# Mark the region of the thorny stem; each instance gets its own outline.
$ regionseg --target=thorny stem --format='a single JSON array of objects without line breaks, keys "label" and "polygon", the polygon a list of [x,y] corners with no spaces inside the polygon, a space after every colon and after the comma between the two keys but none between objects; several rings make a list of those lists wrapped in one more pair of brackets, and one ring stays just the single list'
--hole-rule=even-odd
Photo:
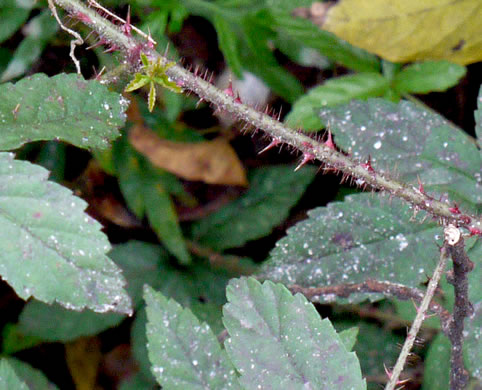
[{"label": "thorny stem", "polygon": [[431,301],[433,297],[445,267],[447,258],[447,245],[445,242],[444,246],[441,248],[440,259],[429,283],[424,297],[417,311],[417,314],[406,338],[400,354],[394,367],[389,376],[389,380],[386,385],[385,390],[394,390],[396,386],[400,384],[399,379],[411,350],[416,339],[418,333],[424,320]]},{"label": "thorny stem", "polygon": [[[380,293],[398,298],[402,300],[407,300],[412,299],[418,303],[424,300],[424,293],[418,289],[390,282],[373,280],[369,279],[362,283],[344,284],[320,287],[312,288],[306,288],[296,285],[289,286],[290,292],[295,293],[300,292],[309,299],[313,299],[313,297],[327,295],[335,295],[339,297],[347,297],[352,294],[365,292],[372,293]],[[435,313],[439,316],[444,332],[448,333],[451,316],[449,312],[438,303],[430,301],[428,308],[431,312]]]},{"label": "thorny stem", "polygon": [[462,346],[463,348],[463,341],[464,319],[473,314],[473,308],[469,300],[468,291],[468,273],[474,268],[474,264],[468,257],[465,251],[463,237],[458,243],[450,247],[449,252],[453,262],[453,269],[447,275],[448,282],[454,286],[454,292],[455,296],[453,313],[453,317],[450,323],[448,336],[451,343],[451,362],[450,385],[450,390],[462,390],[466,385],[469,378],[468,372],[464,369]]},{"label": "thorny stem", "polygon": [[[236,118],[257,129],[262,129],[271,137],[273,141],[280,144],[285,143],[301,151],[305,157],[306,161],[317,159],[325,164],[325,170],[335,170],[358,179],[366,185],[387,192],[392,196],[401,198],[412,204],[415,211],[424,210],[445,225],[451,223],[457,226],[469,228],[477,232],[482,231],[482,217],[457,214],[450,210],[450,205],[434,199],[415,187],[397,181],[372,169],[367,169],[363,162],[357,161],[310,137],[300,132],[285,126],[277,120],[251,106],[241,103],[236,96],[230,96],[214,86],[209,82],[178,65],[169,68],[165,73],[183,89],[196,93],[200,98],[213,104],[217,109],[233,114]],[[78,19],[98,33],[100,37],[126,54],[126,58],[132,58],[133,53],[139,54],[141,48],[152,60],[160,59],[163,64],[170,60],[132,37],[125,34],[118,27],[78,0],[54,0],[58,5],[66,10],[72,16],[83,15]]]}]

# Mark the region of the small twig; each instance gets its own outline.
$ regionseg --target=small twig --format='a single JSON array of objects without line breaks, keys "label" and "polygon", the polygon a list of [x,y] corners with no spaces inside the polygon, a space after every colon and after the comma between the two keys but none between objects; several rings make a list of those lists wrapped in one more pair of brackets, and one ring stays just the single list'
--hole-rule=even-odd
[{"label": "small twig", "polygon": [[[357,293],[380,293],[398,298],[402,300],[407,300],[412,299],[417,302],[422,302],[424,298],[424,293],[418,289],[390,282],[373,280],[369,279],[362,283],[344,284],[312,288],[306,288],[296,285],[291,285],[289,288],[292,293],[300,292],[309,299],[311,299],[316,296],[329,295],[335,295],[339,297],[347,297],[352,294]],[[451,314],[438,303],[429,301],[428,305],[428,309],[439,316],[442,325],[442,329],[448,329]]]},{"label": "small twig", "polygon": [[[127,22],[127,21],[118,16],[111,12],[107,9],[94,0],[88,0],[88,3],[92,6],[99,9],[114,19],[124,24],[124,26]],[[157,42],[149,35],[144,33],[144,32],[133,25],[131,25],[132,30],[136,31],[139,35],[143,37],[154,45],[157,45]]]},{"label": "small twig", "polygon": [[464,389],[469,379],[469,373],[464,369],[463,354],[463,341],[464,319],[473,314],[473,308],[469,300],[468,291],[468,273],[473,270],[474,265],[465,252],[465,247],[464,240],[461,236],[459,240],[455,245],[450,247],[449,252],[453,262],[453,270],[449,271],[447,275],[448,282],[454,286],[454,292],[455,298],[454,302],[453,317],[450,323],[448,336],[451,343],[451,362],[450,385],[450,390],[459,390]]},{"label": "small twig", "polygon": [[76,57],[74,51],[76,46],[81,46],[84,42],[80,34],[73,30],[65,26],[61,21],[59,17],[53,0],[48,0],[48,4],[51,11],[57,22],[62,29],[68,33],[75,37],[75,39],[71,40],[70,45],[70,56],[74,63],[78,74],[81,74],[80,62]]},{"label": "small twig", "polygon": [[209,248],[200,245],[194,241],[186,240],[186,243],[190,251],[194,254],[201,257],[207,258],[212,266],[216,268],[220,268],[242,275],[250,275],[254,273],[257,269],[257,268],[248,264],[242,264],[242,258],[232,255],[224,255]]},{"label": "small twig", "polygon": [[432,277],[429,282],[426,292],[413,323],[406,338],[400,354],[394,367],[389,376],[389,380],[384,390],[394,390],[396,386],[400,384],[399,379],[411,350],[416,339],[416,337],[426,316],[429,305],[434,295],[439,282],[444,270],[446,264],[449,246],[453,245],[453,234],[460,236],[460,231],[456,228],[452,226],[445,229],[445,241],[443,246],[440,251],[440,258]]}]

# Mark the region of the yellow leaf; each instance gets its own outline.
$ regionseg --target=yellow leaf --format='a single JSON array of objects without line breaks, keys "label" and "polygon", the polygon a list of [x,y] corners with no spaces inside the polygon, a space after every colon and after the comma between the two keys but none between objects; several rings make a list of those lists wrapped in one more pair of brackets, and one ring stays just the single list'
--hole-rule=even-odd
[{"label": "yellow leaf", "polygon": [[169,141],[161,139],[151,130],[137,123],[130,131],[129,139],[133,147],[148,158],[153,165],[166,170],[188,180],[205,182],[211,184],[235,185],[244,186],[248,184],[245,171],[234,150],[226,140],[219,138],[209,141],[194,143],[182,143]]},{"label": "yellow leaf", "polygon": [[100,349],[100,342],[95,336],[90,338],[81,338],[65,345],[66,353],[66,361],[68,366],[77,390],[92,390],[95,388],[97,373],[102,356]]},{"label": "yellow leaf", "polygon": [[[354,45],[365,49],[393,62],[406,62],[445,59],[463,65],[473,63],[482,60],[482,0],[341,0],[331,7],[322,7],[320,2],[313,3],[311,9],[305,15],[321,27]],[[297,14],[303,15],[302,11]]]}]

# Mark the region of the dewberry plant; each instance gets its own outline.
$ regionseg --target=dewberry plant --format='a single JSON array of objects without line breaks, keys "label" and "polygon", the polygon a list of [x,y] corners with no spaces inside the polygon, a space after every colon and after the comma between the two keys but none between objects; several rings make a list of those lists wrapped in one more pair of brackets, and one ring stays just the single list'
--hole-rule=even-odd
[{"label": "dewberry plant", "polygon": [[[132,25],[130,11],[124,20],[95,1],[53,0],[28,25],[52,20],[55,24],[21,43],[26,47],[48,41],[60,28],[73,37],[69,53],[77,73],[48,76],[40,73],[1,85],[0,179],[2,230],[0,241],[0,275],[26,303],[18,322],[4,327],[3,354],[7,356],[45,341],[71,342],[116,326],[135,313],[132,329],[132,351],[140,370],[120,385],[124,389],[154,389],[154,379],[165,389],[238,389],[365,389],[378,381],[368,381],[368,346],[361,343],[377,335],[366,323],[358,327],[333,310],[336,321],[321,317],[315,304],[356,305],[361,314],[368,300],[379,305],[378,316],[394,307],[399,320],[410,325],[396,361],[382,359],[376,363],[385,371],[383,382],[388,390],[410,385],[411,376],[402,374],[426,318],[433,337],[425,356],[424,388],[462,389],[480,382],[480,324],[481,320],[480,261],[482,252],[481,175],[482,91],[477,98],[475,137],[471,137],[409,94],[449,89],[465,74],[465,67],[445,61],[434,61],[402,67],[352,46],[299,17],[307,10],[282,2],[166,2],[148,20],[176,30],[189,13],[209,18],[218,35],[219,45],[235,78],[244,78],[246,70],[262,78],[273,91],[293,105],[284,120],[269,107],[247,103],[231,81],[225,88],[214,85],[213,75],[199,67],[186,68],[163,40]],[[49,170],[13,156],[12,149],[21,155],[33,141],[61,141],[89,151],[95,157],[87,172],[103,171],[115,178],[131,214],[115,221],[136,228],[144,218],[162,245],[132,240],[112,247],[100,224],[85,212],[87,204],[65,187],[49,179]],[[195,105],[206,101],[216,112],[242,123],[244,133],[261,134],[263,154],[282,147],[299,156],[295,166],[268,166],[255,169],[246,177],[225,139],[209,140],[192,131],[150,131],[160,120],[166,129],[189,103],[181,94],[195,95]],[[260,265],[229,252],[265,235],[284,221],[316,174],[333,174],[351,186],[351,192],[322,207],[313,208],[304,219],[291,226]],[[275,44],[286,56],[299,59],[299,42],[358,73],[334,78],[304,94],[300,82],[278,63],[269,46]],[[180,224],[173,198],[186,205],[195,201],[174,174],[186,180],[250,187],[237,199],[185,227]],[[12,356],[1,359],[0,378],[10,388],[29,388],[29,383],[48,383],[41,373]],[[78,53],[87,35],[110,68],[85,81]],[[22,75],[28,65],[20,47],[2,74],[3,82]],[[179,168],[193,155],[202,160],[222,150],[213,167]],[[27,19],[30,5],[18,6],[3,39]],[[147,104],[130,92],[147,89]],[[180,164],[164,157],[159,150],[178,156]],[[156,104],[165,104],[162,116],[156,116]],[[229,159],[229,167],[219,169]]]}]

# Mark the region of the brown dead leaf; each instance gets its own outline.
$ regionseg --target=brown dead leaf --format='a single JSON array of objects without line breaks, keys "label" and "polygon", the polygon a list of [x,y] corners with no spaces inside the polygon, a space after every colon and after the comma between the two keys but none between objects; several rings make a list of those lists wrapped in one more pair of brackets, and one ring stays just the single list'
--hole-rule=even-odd
[{"label": "brown dead leaf", "polygon": [[133,147],[139,152],[148,158],[153,165],[166,170],[182,178],[193,181],[201,181],[212,184],[247,186],[247,180],[245,171],[233,148],[226,140],[219,138],[209,141],[194,143],[184,143],[169,141],[161,139],[151,130],[139,124],[135,124],[129,134],[129,139]]}]

